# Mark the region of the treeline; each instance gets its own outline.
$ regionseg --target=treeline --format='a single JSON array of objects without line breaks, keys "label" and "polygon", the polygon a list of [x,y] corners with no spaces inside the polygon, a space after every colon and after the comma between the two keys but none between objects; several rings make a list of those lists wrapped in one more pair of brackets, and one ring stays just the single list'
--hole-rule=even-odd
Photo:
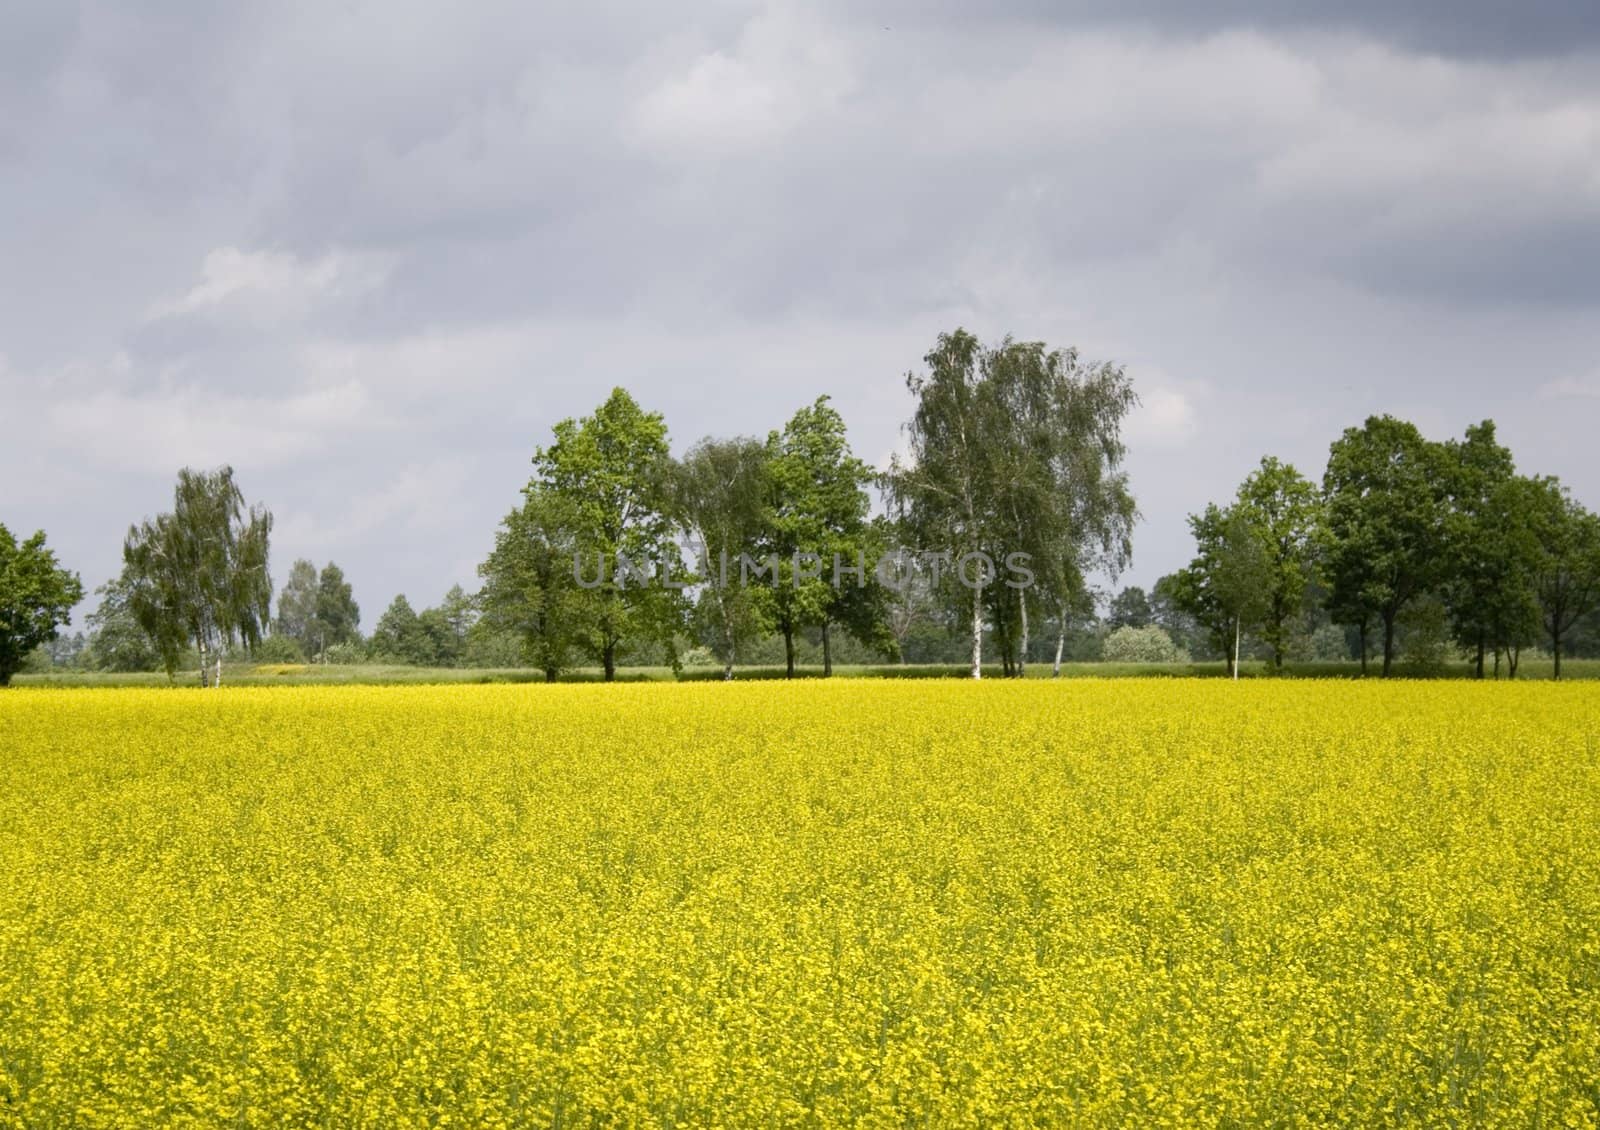
[{"label": "treeline", "polygon": [[1525,651],[1547,650],[1559,679],[1564,656],[1600,652],[1600,520],[1578,503],[1556,478],[1518,474],[1511,452],[1498,442],[1492,420],[1469,428],[1461,440],[1428,441],[1412,423],[1379,415],[1345,431],[1333,444],[1320,486],[1277,458],[1265,457],[1227,505],[1211,505],[1189,519],[1198,552],[1189,566],[1156,582],[1147,617],[1198,651],[1226,658],[1232,673],[1241,654],[1261,654],[1280,670],[1287,658],[1358,658],[1365,674],[1373,661],[1385,676],[1394,672],[1404,644],[1413,669],[1423,673],[1466,658],[1477,677],[1515,675]]},{"label": "treeline", "polygon": [[1105,659],[1145,663],[1240,658],[1345,660],[1422,672],[1468,656],[1477,674],[1514,674],[1529,649],[1549,649],[1558,677],[1563,656],[1600,651],[1600,523],[1553,479],[1521,475],[1488,421],[1456,440],[1429,442],[1408,422],[1377,416],[1335,440],[1321,484],[1267,457],[1229,500],[1190,517],[1196,557],[1146,591],[1132,587],[1108,597],[1089,584],[1128,566],[1137,508],[1123,468],[1122,425],[1138,398],[1121,368],[1036,342],[983,342],[962,330],[941,335],[905,383],[915,399],[902,453],[876,472],[851,452],[843,419],[823,395],[763,436],[704,437],[675,458],[665,420],[618,387],[591,414],[556,423],[470,592],[458,585],[420,612],[400,594],[363,636],[360,610],[338,564],[295,561],[274,609],[268,559],[272,514],[246,503],[230,469],[179,472],[172,511],[128,528],[121,575],[102,588],[86,634],[57,638],[82,589],[36,536],[21,544],[0,526],[0,682],[26,661],[117,670],[198,670],[202,684],[220,682],[224,660],[535,668],[552,680],[577,666],[596,666],[611,680],[621,665],[734,667],[850,663],[964,664],[975,678],[987,659],[1012,676],[1033,664]]},{"label": "treeline", "polygon": [[[173,511],[129,529],[122,576],[106,587],[77,658],[105,666],[189,667],[214,684],[230,651],[266,659],[534,666],[552,680],[576,665],[595,665],[613,679],[619,664],[719,663],[728,677],[736,664],[781,660],[788,674],[815,658],[828,674],[836,661],[963,658],[978,677],[988,647],[1008,674],[1021,674],[1047,637],[1059,664],[1080,622],[1094,619],[1087,575],[1120,570],[1129,561],[1136,508],[1123,471],[1121,427],[1137,398],[1120,367],[1081,360],[1077,351],[1007,338],[987,346],[960,329],[939,336],[921,371],[905,378],[916,400],[906,455],[879,474],[851,452],[844,422],[824,395],[763,437],[706,437],[675,459],[664,419],[618,387],[592,414],[556,424],[549,444],[536,449],[520,503],[502,521],[476,593],[453,589],[439,606],[417,612],[403,595],[395,598],[366,639],[360,635],[358,609],[336,566],[296,561],[272,619],[266,561],[271,514],[245,504],[230,470],[180,472]],[[887,511],[873,515],[873,489],[881,493]]]},{"label": "treeline", "polygon": [[[703,438],[674,460],[665,421],[619,388],[591,415],[556,424],[552,443],[535,451],[522,502],[502,522],[493,553],[481,568],[480,628],[514,635],[523,660],[553,679],[575,663],[595,664],[611,679],[619,663],[648,660],[679,666],[686,650],[714,657],[730,678],[735,665],[761,659],[765,641],[781,640],[784,669],[792,677],[804,645],[812,642],[828,675],[840,644],[876,659],[904,659],[914,631],[931,627],[964,644],[971,674],[981,674],[985,642],[994,647],[1007,674],[1022,674],[1039,629],[1053,629],[1060,655],[1073,619],[1088,607],[1086,575],[1126,564],[1136,510],[1122,470],[1121,423],[1137,400],[1121,368],[1082,361],[1076,352],[1005,339],[988,347],[959,330],[939,337],[921,372],[906,378],[917,405],[907,428],[908,454],[878,475],[850,451],[844,421],[823,396],[764,437]],[[888,512],[872,516],[873,486],[884,492]]]}]

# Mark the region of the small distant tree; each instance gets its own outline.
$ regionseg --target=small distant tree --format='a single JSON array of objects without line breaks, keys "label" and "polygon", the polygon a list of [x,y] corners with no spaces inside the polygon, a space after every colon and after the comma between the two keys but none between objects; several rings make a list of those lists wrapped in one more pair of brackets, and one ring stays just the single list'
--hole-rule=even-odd
[{"label": "small distant tree", "polygon": [[130,528],[124,544],[124,577],[129,589],[129,606],[171,675],[190,642],[198,650],[201,686],[208,685],[208,662],[214,664],[214,685],[221,686],[223,650],[239,641],[252,648],[259,643],[269,618],[272,583],[268,568],[268,541],[273,518],[262,506],[247,506],[228,466],[211,473],[185,469],[179,472],[174,510]]},{"label": "small distant tree", "polygon": [[568,665],[579,640],[590,634],[584,620],[595,613],[595,602],[578,585],[573,570],[580,542],[574,516],[560,495],[531,483],[525,490],[523,503],[503,520],[491,555],[478,569],[484,584],[477,600],[482,613],[476,634],[513,635],[519,642],[522,659],[544,673],[547,681],[554,682]]},{"label": "small distant tree", "polygon": [[77,575],[60,567],[53,552],[45,546],[45,535],[41,530],[19,543],[7,528],[0,524],[0,686],[6,686],[31,652],[56,638],[59,627],[68,621],[71,608],[82,599],[82,585]]},{"label": "small distant tree", "polygon": [[1209,630],[1219,650],[1226,654],[1229,675],[1237,680],[1242,636],[1245,630],[1258,624],[1268,611],[1271,565],[1265,546],[1246,516],[1231,509],[1225,511],[1212,504],[1200,515],[1190,516],[1190,523],[1197,545],[1197,555],[1192,564],[1177,574],[1175,597],[1181,606]]},{"label": "small distant tree", "polygon": [[332,647],[359,643],[360,608],[353,597],[353,590],[339,566],[330,561],[322,570],[318,579],[315,625],[316,629],[315,650],[308,654],[322,654],[323,661],[327,662],[326,650]]},{"label": "small distant tree", "polygon": [[294,640],[303,655],[313,655],[319,650],[318,602],[319,598],[318,575],[314,563],[305,559],[297,559],[293,564],[278,600],[278,612],[273,625],[274,633]]},{"label": "small distant tree", "polygon": [[86,659],[89,666],[97,670],[117,672],[138,672],[159,670],[162,665],[162,658],[152,645],[133,612],[131,605],[131,585],[120,576],[94,590],[101,600],[97,608],[86,618],[89,635]]},{"label": "small distant tree", "polygon": [[700,560],[698,579],[701,589],[696,616],[710,642],[712,653],[723,662],[724,679],[731,679],[742,649],[766,627],[759,602],[755,597],[741,567],[741,555],[755,551],[764,532],[764,518],[768,489],[768,446],[754,438],[744,437],[725,440],[707,438],[694,445],[673,470],[672,511]]},{"label": "small distant tree", "polygon": [[1153,623],[1153,614],[1150,602],[1144,589],[1138,586],[1128,586],[1120,591],[1112,598],[1106,619],[1107,625],[1113,629],[1128,628],[1145,628]]},{"label": "small distant tree", "polygon": [[455,663],[460,663],[466,652],[469,635],[478,617],[478,612],[472,599],[458,582],[448,590],[439,608],[440,616],[447,636],[449,651]]},{"label": "small distant tree", "polygon": [[388,659],[411,665],[430,666],[436,662],[436,643],[429,635],[420,618],[404,594],[396,596],[379,620],[370,641],[370,647],[374,658]]},{"label": "small distant tree", "polygon": [[1306,590],[1322,520],[1320,500],[1315,485],[1299,473],[1294,466],[1266,456],[1239,488],[1235,510],[1263,546],[1267,567],[1265,599],[1260,636],[1271,649],[1274,667],[1281,671],[1285,655],[1303,614]]},{"label": "small distant tree", "polygon": [[1582,618],[1600,606],[1600,518],[1576,502],[1555,478],[1532,479],[1526,491],[1527,507],[1537,545],[1534,584],[1545,630],[1551,642],[1555,679],[1561,679],[1563,647],[1567,634]]}]

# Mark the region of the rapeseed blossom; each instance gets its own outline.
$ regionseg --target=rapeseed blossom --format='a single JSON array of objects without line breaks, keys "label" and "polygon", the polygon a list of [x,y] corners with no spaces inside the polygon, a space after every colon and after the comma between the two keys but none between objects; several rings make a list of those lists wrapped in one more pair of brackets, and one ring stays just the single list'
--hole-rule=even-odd
[{"label": "rapeseed blossom", "polygon": [[858,682],[184,690],[8,691],[0,701],[0,1125],[161,1126],[1380,1125],[1595,1125],[1600,1118],[1600,690],[1582,685],[1074,680],[1068,683]]}]

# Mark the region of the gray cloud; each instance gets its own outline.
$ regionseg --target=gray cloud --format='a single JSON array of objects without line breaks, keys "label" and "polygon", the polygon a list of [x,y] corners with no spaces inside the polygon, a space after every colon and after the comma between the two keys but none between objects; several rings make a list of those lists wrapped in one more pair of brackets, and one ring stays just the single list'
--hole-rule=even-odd
[{"label": "gray cloud", "polygon": [[864,458],[884,460],[910,407],[901,381],[942,328],[1042,338],[1127,362],[1147,402],[1133,426],[1133,473],[1145,514],[1133,578],[1146,583],[1187,556],[1183,515],[1224,494],[1268,450],[1319,473],[1328,440],[1372,410],[1405,413],[1439,436],[1491,415],[1529,469],[1558,473],[1600,503],[1600,470],[1589,449],[1600,369],[1594,262],[1600,235],[1600,20],[1591,4],[1459,4],[1385,5],[1156,3],[1115,4],[896,5],[705,4],[691,12],[622,2],[553,8],[533,20],[520,5],[306,4],[259,11],[198,6],[24,5],[7,10],[0,42],[0,254],[8,289],[0,310],[0,404],[27,423],[0,454],[0,522],[43,527],[92,584],[111,575],[126,524],[165,505],[176,467],[228,460],[277,515],[279,572],[298,554],[345,563],[371,617],[399,590],[424,603],[471,576],[550,426],[624,384],[666,415],[680,447],[707,433],[764,432],[821,391],[834,394]]}]

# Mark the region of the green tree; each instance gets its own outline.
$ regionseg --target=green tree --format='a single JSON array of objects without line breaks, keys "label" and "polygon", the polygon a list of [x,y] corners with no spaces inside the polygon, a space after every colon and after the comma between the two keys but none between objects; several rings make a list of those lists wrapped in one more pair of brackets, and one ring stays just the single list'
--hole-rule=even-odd
[{"label": "green tree", "polygon": [[1208,658],[1215,654],[1210,648],[1206,631],[1186,608],[1180,598],[1182,579],[1178,572],[1159,577],[1151,588],[1149,596],[1152,623],[1166,631],[1175,644],[1184,651],[1198,658]]},{"label": "green tree", "polygon": [[460,666],[465,659],[469,635],[478,615],[472,599],[460,585],[456,584],[451,587],[437,608],[430,608],[419,615],[422,626],[432,641],[437,664],[445,666]]},{"label": "green tree", "polygon": [[1269,456],[1245,480],[1237,494],[1236,512],[1262,544],[1268,564],[1266,604],[1259,635],[1272,650],[1274,667],[1281,672],[1286,651],[1304,610],[1307,582],[1313,568],[1315,549],[1320,540],[1322,509],[1316,487],[1292,466]]},{"label": "green tree", "polygon": [[1099,569],[1115,577],[1131,561],[1131,530],[1138,512],[1121,465],[1126,453],[1120,428],[1138,400],[1122,368],[1107,362],[1085,362],[1075,348],[1051,349],[1041,342],[1017,342],[1007,338],[984,354],[981,367],[994,407],[981,414],[993,430],[985,442],[990,464],[988,480],[997,560],[1010,560],[1011,553],[1025,553],[1032,583],[991,585],[988,602],[1008,673],[1025,676],[1031,638],[1031,610],[1036,604],[1055,613],[1058,622],[1056,674],[1069,626],[1086,593],[1085,574]]},{"label": "green tree", "polygon": [[[971,677],[980,677],[985,613],[1001,630],[1003,652],[1016,649],[1015,673],[1022,674],[1030,644],[1029,606],[1042,602],[1057,614],[1057,674],[1067,632],[1086,591],[1084,577],[1096,567],[1114,574],[1128,563],[1137,510],[1120,466],[1125,453],[1120,426],[1137,399],[1122,369],[1108,363],[1083,363],[1075,350],[1050,350],[1041,343],[1006,340],[987,350],[970,334],[960,329],[941,336],[924,360],[928,372],[906,377],[917,404],[906,430],[910,454],[893,460],[884,485],[906,537],[946,555],[943,593],[970,602]],[[1031,557],[1032,583],[998,567],[1014,553]],[[996,566],[991,573],[978,567],[985,557]]]},{"label": "green tree", "polygon": [[69,621],[71,608],[82,599],[83,591],[78,576],[60,567],[52,550],[46,546],[43,530],[19,543],[6,527],[0,524],[0,687],[6,686],[32,650],[57,638],[59,627]]},{"label": "green tree", "polygon": [[574,518],[561,498],[548,489],[530,484],[524,491],[523,503],[507,516],[497,534],[494,550],[478,570],[484,583],[477,600],[483,614],[477,626],[480,631],[514,633],[519,640],[523,659],[543,672],[550,683],[570,664],[570,655],[585,632],[582,619],[592,612],[595,602],[577,584],[574,565],[580,544]]},{"label": "green tree", "polygon": [[223,649],[239,640],[251,648],[258,644],[269,618],[272,589],[268,558],[271,515],[261,506],[247,507],[229,466],[213,472],[179,471],[174,510],[130,528],[124,544],[124,578],[129,587],[129,606],[171,675],[189,642],[198,650],[201,686],[208,685],[207,660],[214,662],[214,685],[221,686]]},{"label": "green tree", "polygon": [[906,429],[908,457],[894,456],[885,485],[910,542],[943,557],[945,590],[958,592],[952,574],[966,561],[973,566],[969,574],[976,582],[970,594],[971,678],[981,678],[985,579],[978,556],[990,548],[993,535],[993,442],[1001,429],[998,403],[983,379],[984,352],[976,336],[960,329],[939,336],[933,349],[924,357],[927,374],[908,374],[906,382],[917,403]]},{"label": "green tree", "polygon": [[1526,492],[1526,502],[1536,545],[1534,585],[1546,635],[1550,638],[1556,680],[1561,678],[1564,640],[1567,632],[1584,617],[1600,606],[1600,517],[1583,508],[1555,478],[1535,478]]},{"label": "green tree", "polygon": [[1330,588],[1330,611],[1338,621],[1360,627],[1364,672],[1367,625],[1376,619],[1383,632],[1383,675],[1390,675],[1395,655],[1395,627],[1403,608],[1443,581],[1446,514],[1444,466],[1439,447],[1424,439],[1413,424],[1387,416],[1369,418],[1361,428],[1350,428],[1332,445],[1323,484],[1327,518],[1324,556]]},{"label": "green tree", "polygon": [[1237,508],[1222,509],[1212,504],[1201,514],[1189,518],[1198,553],[1189,566],[1177,573],[1174,595],[1178,603],[1209,631],[1215,645],[1226,657],[1230,676],[1237,679],[1242,634],[1262,621],[1269,611],[1272,561],[1263,542],[1247,516]]},{"label": "green tree", "polygon": [[535,453],[531,493],[547,492],[560,499],[576,536],[578,559],[574,562],[585,612],[577,620],[579,646],[601,663],[606,681],[614,680],[617,658],[631,642],[654,642],[676,666],[676,637],[683,624],[687,603],[681,591],[681,562],[673,536],[674,525],[669,514],[671,473],[667,428],[660,414],[645,412],[625,390],[617,387],[593,415],[556,424],[554,444]]},{"label": "green tree", "polygon": [[317,634],[311,654],[321,656],[323,662],[328,662],[327,650],[334,646],[359,643],[360,608],[353,596],[353,590],[339,566],[330,561],[322,570],[318,579],[315,624]]},{"label": "green tree", "polygon": [[758,608],[784,638],[787,675],[794,677],[794,634],[808,624],[821,629],[825,676],[832,671],[831,627],[840,623],[862,642],[882,647],[887,636],[885,595],[872,574],[879,548],[869,530],[867,485],[874,478],[871,470],[851,453],[842,418],[825,395],[795,413],[781,432],[773,431],[767,440],[765,481],[767,489],[762,550],[776,564],[774,581],[756,590]]},{"label": "green tree", "polygon": [[405,596],[401,594],[395,597],[378,621],[370,641],[370,648],[374,658],[418,666],[431,666],[437,663],[437,640],[431,636],[421,619]]},{"label": "green tree", "polygon": [[294,640],[305,655],[314,655],[319,651],[320,635],[318,620],[319,587],[317,570],[313,562],[298,558],[293,564],[278,600],[278,612],[273,629],[275,633]]},{"label": "green tree", "polygon": [[699,559],[697,576],[701,589],[695,618],[702,624],[713,654],[724,663],[724,679],[731,679],[742,648],[766,627],[762,607],[741,569],[741,556],[756,549],[765,533],[765,506],[768,496],[768,447],[759,440],[747,437],[719,440],[707,437],[692,447],[674,468],[672,510]]},{"label": "green tree", "polygon": [[87,651],[87,663],[92,669],[116,672],[134,672],[153,671],[161,668],[162,660],[133,613],[131,605],[131,586],[124,577],[120,576],[94,590],[101,600],[95,611],[88,615],[89,641]]},{"label": "green tree", "polygon": [[1125,628],[1142,628],[1152,625],[1154,616],[1149,599],[1144,589],[1138,586],[1129,586],[1124,588],[1112,599],[1106,620],[1107,626],[1114,630]]},{"label": "green tree", "polygon": [[1512,656],[1539,636],[1539,611],[1532,580],[1538,551],[1530,520],[1532,511],[1526,481],[1518,481],[1511,453],[1496,441],[1493,421],[1468,428],[1464,440],[1446,442],[1443,461],[1449,505],[1445,515],[1444,541],[1445,578],[1440,588],[1455,641],[1474,656],[1474,677],[1485,677],[1486,654],[1492,651],[1497,659],[1503,652]]}]

